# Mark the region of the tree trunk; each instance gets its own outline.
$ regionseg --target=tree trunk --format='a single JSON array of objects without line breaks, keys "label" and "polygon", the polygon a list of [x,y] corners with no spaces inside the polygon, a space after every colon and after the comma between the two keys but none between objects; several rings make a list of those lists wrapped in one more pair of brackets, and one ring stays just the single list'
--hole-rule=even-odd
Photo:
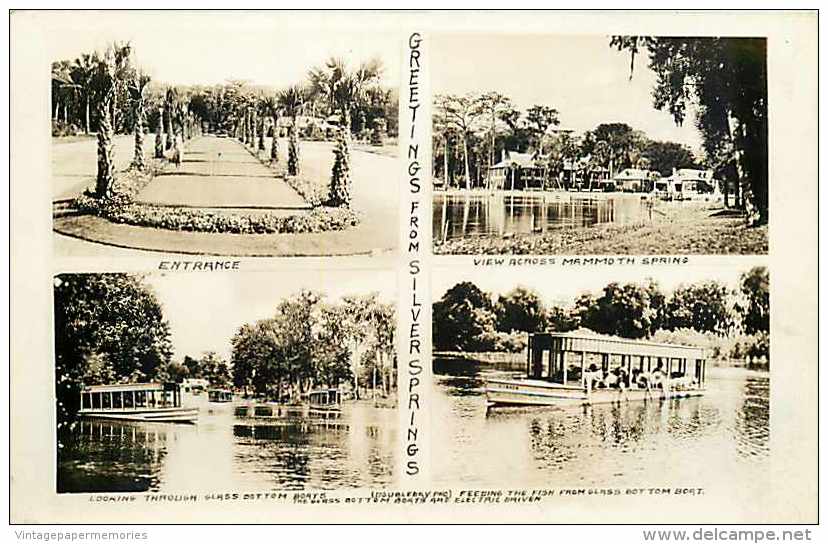
[{"label": "tree trunk", "polygon": [[448,141],[448,137],[444,137],[444,184],[447,188],[449,183],[448,172],[448,156],[449,150]]},{"label": "tree trunk", "polygon": [[116,85],[112,95],[111,114],[111,122],[112,126],[113,134],[117,134],[117,116],[116,118],[117,112],[117,85]]},{"label": "tree trunk", "polygon": [[159,116],[158,121],[156,126],[155,145],[155,150],[154,154],[155,158],[164,158],[164,146],[163,123],[163,108],[159,108]]},{"label": "tree trunk", "polygon": [[278,118],[275,114],[272,117],[272,137],[270,154],[271,162],[276,163],[278,162]]},{"label": "tree trunk", "polygon": [[134,150],[133,166],[139,170],[145,169],[144,148],[144,126],[145,112],[144,108],[143,97],[140,97],[135,101]]},{"label": "tree trunk", "polygon": [[258,147],[259,151],[266,151],[264,139],[265,137],[265,118],[266,117],[262,116],[259,127],[260,128],[258,140]]},{"label": "tree trunk", "polygon": [[294,176],[298,175],[300,170],[299,160],[299,148],[297,132],[296,117],[294,116],[292,121],[292,125],[289,131],[288,160],[288,174]]},{"label": "tree trunk", "polygon": [[173,131],[173,119],[172,106],[168,104],[165,108],[165,112],[166,114],[164,120],[166,124],[165,139],[165,149],[168,150],[172,149],[174,136]]},{"label": "tree trunk", "polygon": [[90,102],[88,94],[87,94],[85,102],[85,134],[89,135],[90,131]]},{"label": "tree trunk", "polygon": [[335,149],[334,150],[335,157],[331,175],[331,182],[329,192],[329,205],[336,207],[344,206],[350,208],[351,202],[350,146],[350,111],[345,110],[343,113],[343,120],[344,126],[340,128]]},{"label": "tree trunk", "polygon": [[113,158],[113,129],[110,116],[110,107],[114,89],[104,95],[98,104],[99,123],[99,127],[97,135],[97,142],[98,146],[97,153],[98,164],[97,168],[96,191],[97,198],[109,198],[112,194],[112,187],[114,179],[113,173],[114,169]]},{"label": "tree trunk", "polygon": [[467,136],[464,132],[463,139],[464,156],[465,172],[466,190],[471,190],[471,182],[469,166],[469,157]]}]

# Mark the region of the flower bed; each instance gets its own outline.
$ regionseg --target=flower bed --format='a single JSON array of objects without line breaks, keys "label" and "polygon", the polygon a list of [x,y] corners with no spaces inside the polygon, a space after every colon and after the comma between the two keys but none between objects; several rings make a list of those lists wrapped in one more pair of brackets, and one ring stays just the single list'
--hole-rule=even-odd
[{"label": "flower bed", "polygon": [[345,208],[318,207],[309,212],[286,216],[279,216],[268,213],[234,214],[217,213],[198,209],[167,207],[136,203],[127,195],[119,195],[103,200],[85,195],[76,199],[75,206],[79,211],[100,216],[112,222],[178,231],[248,234],[287,233],[311,233],[343,230],[358,225],[360,220],[359,214]]},{"label": "flower bed", "polygon": [[311,206],[315,207],[322,206],[328,199],[328,188],[320,185],[303,177],[297,176],[285,176],[285,182],[307,201]]}]

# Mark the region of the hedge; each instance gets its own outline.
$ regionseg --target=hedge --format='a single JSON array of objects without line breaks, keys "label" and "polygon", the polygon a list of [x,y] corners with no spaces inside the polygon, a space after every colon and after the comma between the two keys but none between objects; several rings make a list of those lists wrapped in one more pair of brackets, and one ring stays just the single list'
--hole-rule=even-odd
[{"label": "hedge", "polygon": [[117,195],[107,199],[98,199],[87,195],[75,199],[75,206],[79,211],[95,215],[117,223],[158,228],[177,231],[247,234],[290,233],[311,233],[343,230],[358,225],[360,221],[359,214],[346,208],[317,207],[307,213],[302,213],[286,216],[279,216],[269,213],[239,214],[226,214],[197,209],[158,206],[133,202],[127,195]]}]

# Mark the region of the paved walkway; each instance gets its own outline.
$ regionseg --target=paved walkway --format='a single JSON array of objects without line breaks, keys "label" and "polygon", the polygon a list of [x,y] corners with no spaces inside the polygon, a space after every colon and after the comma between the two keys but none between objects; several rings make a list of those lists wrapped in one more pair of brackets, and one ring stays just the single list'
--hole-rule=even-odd
[{"label": "paved walkway", "polygon": [[[73,198],[80,194],[88,187],[94,188],[95,179],[97,171],[97,142],[95,134],[73,141],[63,141],[59,138],[53,138],[51,148],[52,182],[52,198]],[[114,158],[117,171],[126,168],[132,160],[134,151],[133,144],[134,140],[132,135],[119,135],[114,137]],[[145,151],[150,154],[154,141],[154,135],[148,135],[145,139]]]},{"label": "paved walkway", "polygon": [[151,182],[139,195],[138,201],[157,204],[208,208],[309,209],[308,205],[300,195],[282,180],[274,178],[273,172],[254,157],[235,139],[206,136],[186,142],[183,163],[178,167],[171,165]]},{"label": "paved walkway", "polygon": [[[107,255],[111,256],[202,255],[262,256],[389,255],[397,249],[399,238],[399,164],[395,158],[357,150],[352,150],[353,208],[363,215],[360,226],[342,231],[316,233],[251,235],[174,231],[112,223],[93,216],[64,217],[55,222],[55,251],[57,255],[74,257]],[[191,141],[183,163],[177,173],[172,165],[139,195],[140,200],[176,204],[186,195],[186,205],[227,208],[281,205],[304,205],[304,201],[281,180],[274,179],[269,169],[260,163],[236,140],[209,136]],[[302,142],[300,154],[303,176],[321,183],[328,183],[333,160],[333,144],[325,142]],[[95,149],[93,144],[83,151],[89,155],[93,177],[95,165]],[[280,160],[286,161],[287,142],[280,142]],[[287,209],[282,212],[277,209],[261,213],[298,213]]]}]

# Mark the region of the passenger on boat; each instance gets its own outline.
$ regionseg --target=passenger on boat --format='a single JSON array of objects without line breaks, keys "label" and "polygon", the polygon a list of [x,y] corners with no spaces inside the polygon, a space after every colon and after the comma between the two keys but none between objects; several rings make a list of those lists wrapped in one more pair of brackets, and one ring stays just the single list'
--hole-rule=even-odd
[{"label": "passenger on boat", "polygon": [[586,372],[584,372],[584,379],[585,387],[589,390],[593,390],[597,388],[603,381],[604,377],[603,372],[598,369],[595,364],[591,364]]},{"label": "passenger on boat", "polygon": [[648,379],[649,383],[648,389],[659,388],[663,390],[667,381],[666,373],[663,370],[662,363],[659,362],[654,370],[650,374]]},{"label": "passenger on boat", "polygon": [[682,376],[682,377],[671,379],[670,384],[672,389],[683,390],[694,389],[698,387],[698,384],[694,377],[690,376]]}]

